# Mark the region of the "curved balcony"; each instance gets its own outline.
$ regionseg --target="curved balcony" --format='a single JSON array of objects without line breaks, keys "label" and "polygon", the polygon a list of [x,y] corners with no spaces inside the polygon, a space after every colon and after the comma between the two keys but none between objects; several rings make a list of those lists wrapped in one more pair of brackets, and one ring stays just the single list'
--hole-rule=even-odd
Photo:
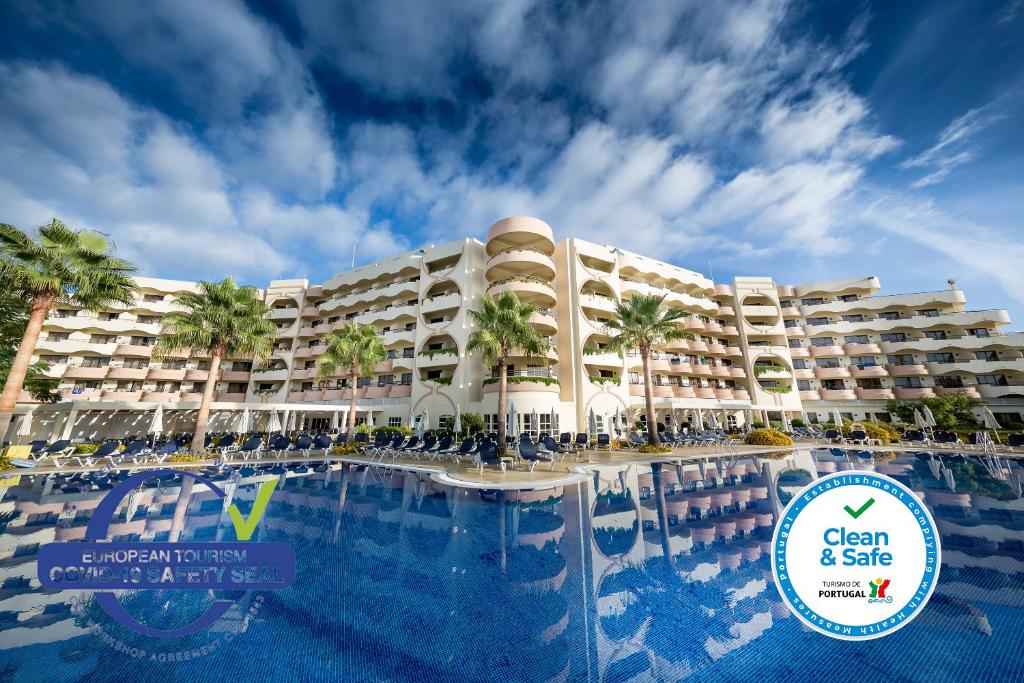
[{"label": "curved balcony", "polygon": [[728,337],[735,337],[739,336],[738,329],[732,325],[727,324],[722,326],[722,335]]},{"label": "curved balcony", "polygon": [[801,401],[817,401],[822,399],[818,390],[801,390],[799,394]]},{"label": "curved balcony", "polygon": [[216,392],[215,395],[214,400],[218,402],[226,402],[241,403],[245,402],[246,397],[246,393],[230,392]]},{"label": "curved balcony", "polygon": [[742,357],[742,353],[741,349],[737,346],[726,346],[725,351],[725,356],[732,358]]},{"label": "curved balcony", "polygon": [[813,358],[828,357],[838,357],[846,355],[843,347],[838,345],[827,345],[823,346],[810,346],[809,349],[810,356]]},{"label": "curved balcony", "polygon": [[894,394],[892,390],[887,388],[875,388],[871,389],[859,387],[855,389],[856,397],[861,400],[889,400],[894,398]]},{"label": "curved balcony", "polygon": [[695,339],[688,342],[689,351],[696,353],[704,354],[708,353],[709,349],[707,343],[699,339]]},{"label": "curved balcony", "polygon": [[736,387],[732,390],[733,394],[734,400],[750,400],[750,395],[746,388],[742,387]]},{"label": "curved balcony", "polygon": [[792,337],[801,337],[808,336],[804,328],[800,326],[789,326],[784,328],[787,338]]},{"label": "curved balcony", "polygon": [[913,388],[894,387],[893,391],[897,399],[906,400],[913,400],[925,398],[932,398],[936,396],[932,388],[927,387]]},{"label": "curved balcony", "polygon": [[673,387],[670,385],[655,384],[652,388],[652,393],[655,398],[671,398],[674,396]]},{"label": "curved balcony", "polygon": [[890,376],[885,366],[881,365],[867,366],[851,365],[847,367],[851,376],[855,378],[884,378]]},{"label": "curved balcony", "polygon": [[716,399],[715,389],[708,387],[697,387],[693,389],[697,398],[704,399]]},{"label": "curved balcony", "polygon": [[502,219],[491,225],[488,231],[486,246],[488,256],[511,248],[522,247],[536,249],[550,255],[554,253],[554,245],[553,232],[550,226],[538,219],[526,216],[515,216]]},{"label": "curved balcony", "polygon": [[248,382],[252,373],[248,370],[223,370],[220,374],[220,381],[229,382]]},{"label": "curved balcony", "polygon": [[460,308],[463,302],[462,294],[457,293],[450,293],[436,296],[423,300],[420,305],[420,310],[424,315],[430,313],[451,309],[456,309]]},{"label": "curved balcony", "polygon": [[209,376],[209,370],[193,369],[186,369],[185,372],[184,380],[189,381],[197,381],[204,382],[208,380]]},{"label": "curved balcony", "polygon": [[550,336],[557,333],[557,323],[556,319],[552,313],[541,309],[532,315],[528,320],[532,324],[536,327],[538,332],[543,336]]},{"label": "curved balcony", "polygon": [[732,305],[724,304],[719,304],[717,311],[717,315],[721,317],[730,317],[735,316],[735,311]]},{"label": "curved balcony", "polygon": [[615,300],[605,296],[593,294],[580,294],[579,298],[580,306],[583,308],[606,313],[613,313],[616,309],[616,304]]},{"label": "curved balcony", "polygon": [[851,389],[846,389],[832,390],[823,388],[819,390],[821,400],[832,401],[857,400],[857,395],[855,391]]},{"label": "curved balcony", "polygon": [[790,347],[789,350],[791,358],[798,359],[806,359],[811,357],[810,350],[806,347]]},{"label": "curved balcony", "polygon": [[62,376],[69,379],[104,379],[110,370],[108,366],[98,367],[72,366],[70,365],[66,367]]},{"label": "curved balcony", "polygon": [[815,367],[813,370],[815,377],[819,379],[844,379],[852,377],[850,371],[845,367],[839,367],[832,368],[822,367]]},{"label": "curved balcony", "polygon": [[944,387],[936,385],[933,389],[937,396],[956,394],[960,394],[972,398],[979,399],[983,397],[976,386],[950,387]]},{"label": "curved balcony", "polygon": [[690,373],[697,376],[704,377],[711,377],[712,375],[711,366],[704,363],[690,363]]},{"label": "curved balcony", "polygon": [[185,368],[179,369],[155,369],[151,368],[147,375],[147,379],[162,381],[180,381],[184,380],[187,372]]},{"label": "curved balcony", "polygon": [[137,368],[115,367],[110,367],[107,375],[107,379],[144,380],[149,372],[149,368]]},{"label": "curved balcony", "polygon": [[1024,396],[1024,385],[977,385],[978,394],[983,398],[1001,398],[1013,396]]},{"label": "curved balcony", "polygon": [[734,365],[729,367],[729,375],[731,378],[746,379],[746,372],[744,367]]},{"label": "curved balcony", "polygon": [[696,394],[693,387],[689,386],[673,386],[673,397],[680,399],[689,399],[696,398]]},{"label": "curved balcony", "polygon": [[845,343],[843,347],[847,355],[856,356],[877,355],[883,353],[877,343]]},{"label": "curved balcony", "polygon": [[555,273],[554,263],[550,256],[540,252],[526,249],[517,249],[497,253],[488,260],[485,269],[485,275],[488,281],[492,282],[500,279],[518,276],[536,277],[542,279],[553,280]]},{"label": "curved balcony", "polygon": [[714,391],[715,397],[720,400],[731,400],[735,398],[734,390],[727,388],[715,388]]},{"label": "curved balcony", "polygon": [[705,323],[700,319],[692,316],[685,319],[683,323],[684,329],[691,332],[703,332],[705,329]]},{"label": "curved balcony", "polygon": [[[711,373],[713,377],[720,378],[731,378],[732,374],[730,368],[725,366],[715,365],[711,365]],[[776,373],[781,375],[783,373]]]},{"label": "curved balcony", "polygon": [[126,344],[118,344],[115,350],[115,354],[120,356],[145,357],[152,357],[153,346]]},{"label": "curved balcony", "polygon": [[398,398],[410,398],[412,386],[408,384],[405,385],[392,385],[388,397],[393,399]]},{"label": "curved balcony", "polygon": [[512,277],[493,282],[487,289],[488,294],[495,296],[505,291],[513,291],[521,301],[544,307],[553,307],[556,303],[556,297],[554,289],[549,282],[538,278],[534,279],[523,277]]},{"label": "curved balcony", "polygon": [[888,364],[884,365],[890,376],[896,377],[917,376],[921,376],[929,374],[924,364]]},{"label": "curved balcony", "polygon": [[722,325],[715,320],[711,320],[705,323],[704,328],[705,332],[716,335],[721,334],[723,330]]},{"label": "curved balcony", "polygon": [[708,354],[723,356],[727,354],[727,347],[721,343],[714,342],[706,344]]},{"label": "curved balcony", "polygon": [[[539,381],[527,381],[525,382],[511,382],[507,384],[507,389],[509,393],[524,393],[528,392],[551,393],[558,393],[560,389],[558,384],[549,384]],[[498,389],[498,382],[493,382],[483,386],[483,394],[496,393]]]}]

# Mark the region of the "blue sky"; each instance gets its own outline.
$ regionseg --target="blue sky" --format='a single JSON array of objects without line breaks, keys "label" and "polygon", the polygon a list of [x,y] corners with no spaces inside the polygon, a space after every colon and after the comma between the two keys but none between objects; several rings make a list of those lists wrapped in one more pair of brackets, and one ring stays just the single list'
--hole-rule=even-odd
[{"label": "blue sky", "polygon": [[973,308],[1008,307],[1017,321],[1024,317],[1024,0],[927,2],[660,1],[588,3],[499,0],[466,3],[179,0],[34,3],[8,0],[0,10],[0,147],[0,220],[28,227],[55,217],[108,232],[146,275],[184,278],[232,276],[259,285],[271,277],[324,278],[347,267],[354,243],[360,262],[468,234],[482,237],[491,222],[506,215],[529,214],[548,220],[559,236],[574,235],[654,255],[723,280],[736,274],[769,275],[784,283],[877,274],[887,292],[941,289],[952,276],[967,291]]}]

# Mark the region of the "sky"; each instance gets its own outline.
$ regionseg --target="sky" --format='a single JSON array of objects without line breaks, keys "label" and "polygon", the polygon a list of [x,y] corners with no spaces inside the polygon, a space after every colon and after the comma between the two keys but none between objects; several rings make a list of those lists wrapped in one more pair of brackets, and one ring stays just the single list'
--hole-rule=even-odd
[{"label": "sky", "polygon": [[541,2],[534,0],[323,2],[316,0],[193,0],[28,2],[8,0],[0,5],[0,221],[28,228],[58,217],[74,226],[101,229],[145,275],[184,279],[232,277],[262,287],[272,278],[306,277],[317,283],[349,267],[354,247],[358,264],[468,235],[483,238],[491,222],[510,215],[532,215],[547,221],[557,234],[621,246],[727,281],[735,275],[768,275],[785,284],[877,274],[886,293],[943,289],[955,277],[974,309],[1006,307],[1018,323],[1024,315],[1024,0],[926,2],[641,0],[636,2]]}]

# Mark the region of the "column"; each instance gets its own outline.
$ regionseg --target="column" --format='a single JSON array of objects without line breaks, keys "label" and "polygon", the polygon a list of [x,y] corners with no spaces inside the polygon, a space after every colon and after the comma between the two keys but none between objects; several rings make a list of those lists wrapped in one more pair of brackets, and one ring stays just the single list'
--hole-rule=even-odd
[{"label": "column", "polygon": [[71,438],[78,415],[77,407],[73,404],[67,415],[60,438],[65,440]]}]

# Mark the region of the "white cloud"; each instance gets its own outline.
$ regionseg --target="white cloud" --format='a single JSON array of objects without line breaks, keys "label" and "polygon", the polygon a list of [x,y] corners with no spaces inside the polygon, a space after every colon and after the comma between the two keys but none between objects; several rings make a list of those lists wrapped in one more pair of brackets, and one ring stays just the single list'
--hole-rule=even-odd
[{"label": "white cloud", "polygon": [[991,106],[971,109],[951,122],[939,135],[935,144],[922,152],[902,162],[901,169],[931,169],[928,174],[917,179],[911,186],[918,189],[939,183],[957,167],[970,162],[974,157],[973,151],[964,148],[970,140],[1003,116],[993,112]]}]

